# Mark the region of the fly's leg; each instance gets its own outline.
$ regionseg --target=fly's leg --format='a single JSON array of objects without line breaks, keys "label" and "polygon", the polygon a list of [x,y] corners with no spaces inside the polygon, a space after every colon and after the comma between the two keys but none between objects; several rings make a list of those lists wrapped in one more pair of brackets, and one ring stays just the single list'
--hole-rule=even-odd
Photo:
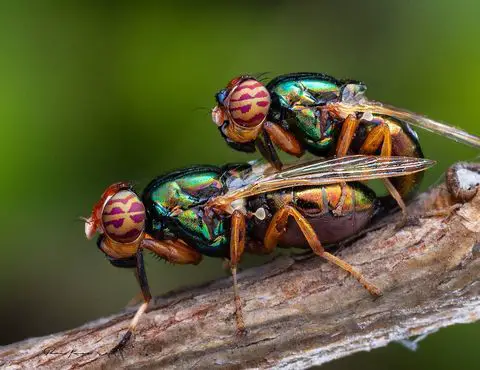
[{"label": "fly's leg", "polygon": [[161,258],[173,264],[192,264],[196,265],[201,262],[202,258],[201,254],[180,239],[164,240],[160,241],[153,238],[147,234],[141,244],[141,248],[146,249]]},{"label": "fly's leg", "polygon": [[[389,127],[386,123],[382,122],[371,130],[360,149],[360,154],[374,154],[380,147],[381,149],[380,156],[387,157],[392,155],[392,142],[391,133]],[[402,212],[402,219],[397,226],[397,229],[405,225],[408,220],[408,216],[406,206],[400,194],[388,178],[382,180],[390,194],[398,204]]]},{"label": "fly's leg", "polygon": [[304,153],[304,149],[300,143],[294,135],[283,128],[278,124],[266,121],[263,125],[265,136],[268,136],[271,140],[277,146],[283,151],[289,154],[297,157],[301,157]]},{"label": "fly's leg", "polygon": [[312,226],[298,210],[291,206],[286,205],[275,213],[270,224],[269,225],[264,240],[264,246],[268,251],[272,251],[277,245],[280,238],[286,231],[288,218],[291,217],[295,220],[313,252],[317,255],[336,265],[350,274],[362,284],[368,292],[374,296],[378,296],[382,295],[381,291],[373,284],[367,281],[365,277],[351,265],[337,257],[325,251],[318,238]]},{"label": "fly's leg", "polygon": [[[352,141],[354,137],[360,122],[354,115],[349,115],[345,120],[342,125],[342,129],[339,137],[336,149],[336,157],[342,157],[347,155]],[[334,215],[339,216],[343,216],[343,208],[346,198],[346,193],[347,187],[345,182],[340,183],[341,187],[341,196],[337,205],[333,211],[332,211]]]},{"label": "fly's leg", "polygon": [[391,156],[392,150],[392,142],[390,130],[386,123],[383,122],[373,128],[367,136],[363,144],[360,149],[360,154],[374,154],[381,146],[381,151],[380,156],[384,156],[387,157]]},{"label": "fly's leg", "polygon": [[390,194],[395,200],[398,204],[401,210],[402,214],[402,218],[398,224],[396,225],[396,229],[399,229],[406,225],[408,220],[408,215],[406,206],[400,194],[393,184],[391,182],[389,179],[382,179],[382,181]]},{"label": "fly's leg", "polygon": [[234,299],[235,306],[236,330],[237,335],[246,335],[246,330],[243,315],[241,298],[239,294],[237,278],[237,267],[245,248],[246,226],[245,216],[239,211],[235,210],[232,215],[231,222],[230,254],[230,267],[233,279]]},{"label": "fly's leg", "polygon": [[347,155],[352,141],[354,137],[360,122],[354,115],[349,115],[345,120],[342,125],[342,129],[337,143],[336,150],[336,157],[342,157]]},{"label": "fly's leg", "polygon": [[180,240],[157,241],[148,235],[144,238],[136,253],[136,276],[141,289],[144,302],[140,306],[130,323],[128,330],[122,337],[118,344],[110,351],[110,355],[122,351],[131,339],[141,317],[145,312],[151,299],[151,295],[145,269],[143,255],[143,250],[146,249],[152,252],[171,263],[186,264],[198,264],[201,260],[202,256],[196,251]]},{"label": "fly's leg", "polygon": [[137,262],[136,267],[136,274],[141,290],[143,297],[144,302],[141,304],[132,320],[126,333],[122,337],[118,344],[110,351],[110,354],[114,354],[120,351],[122,351],[130,340],[138,324],[140,317],[144,314],[151,299],[151,296],[145,271],[142,248],[137,249],[136,258]]},{"label": "fly's leg", "polygon": [[255,145],[263,157],[277,170],[282,170],[283,165],[273,144],[267,132],[263,128],[262,132],[263,141],[259,134],[255,141]]},{"label": "fly's leg", "polygon": [[336,216],[342,216],[343,214],[343,206],[344,206],[347,194],[347,190],[348,188],[346,182],[342,182],[340,183],[341,189],[341,195],[339,200],[336,206],[332,211],[332,213]]}]

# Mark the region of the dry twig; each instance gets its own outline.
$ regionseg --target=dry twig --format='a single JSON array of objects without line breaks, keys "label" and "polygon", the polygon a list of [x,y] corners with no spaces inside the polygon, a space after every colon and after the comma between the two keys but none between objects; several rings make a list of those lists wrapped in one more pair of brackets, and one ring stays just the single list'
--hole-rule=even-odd
[{"label": "dry twig", "polygon": [[[385,293],[376,301],[353,279],[339,269],[317,258],[280,257],[261,267],[247,270],[239,276],[248,335],[241,338],[235,336],[231,279],[223,279],[198,287],[158,297],[152,302],[150,312],[143,318],[133,344],[120,356],[105,355],[116,343],[128,325],[132,311],[92,322],[82,327],[65,332],[28,340],[0,348],[0,367],[15,368],[36,368],[42,366],[53,368],[120,368],[213,368],[217,367],[236,368],[257,367],[296,368],[319,364],[357,352],[383,346],[390,342],[426,333],[445,326],[476,321],[480,315],[480,249],[478,244],[480,228],[480,193],[473,200],[463,205],[448,217],[422,218],[419,226],[411,226],[394,233],[393,223],[370,233],[338,253],[342,258],[357,267]],[[423,197],[410,206],[410,212],[425,212]],[[437,188],[426,195],[436,196]]]}]

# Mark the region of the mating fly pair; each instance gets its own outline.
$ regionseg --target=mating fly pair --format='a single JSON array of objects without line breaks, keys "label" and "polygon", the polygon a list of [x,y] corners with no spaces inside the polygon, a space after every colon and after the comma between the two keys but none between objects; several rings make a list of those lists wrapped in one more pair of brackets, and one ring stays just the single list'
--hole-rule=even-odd
[{"label": "mating fly pair", "polygon": [[[480,139],[462,131],[405,111],[369,101],[364,97],[365,85],[355,81],[339,81],[323,74],[301,73],[277,77],[265,86],[254,78],[245,76],[233,80],[216,95],[217,103],[212,115],[227,143],[236,149],[248,152],[259,150],[269,163],[258,162],[220,167],[206,166],[190,167],[158,177],[149,184],[140,197],[128,183],[118,183],[108,187],[86,221],[85,229],[88,239],[99,233],[97,245],[114,266],[135,268],[144,301],[132,320],[129,328],[112,352],[120,350],[127,344],[151,298],[144,265],[143,252],[148,251],[169,262],[179,264],[198,264],[204,255],[229,259],[233,280],[237,333],[245,331],[236,273],[238,264],[243,253],[263,254],[272,252],[277,246],[309,248],[316,254],[351,274],[373,295],[382,294],[379,289],[351,265],[326,251],[324,245],[334,244],[353,236],[365,228],[375,214],[384,207],[371,189],[360,182],[373,179],[382,179],[390,193],[400,206],[406,219],[403,197],[410,195],[417,186],[424,170],[433,165],[433,161],[424,159],[417,136],[408,123],[446,135],[460,141],[480,147]],[[300,158],[306,151],[329,158],[283,166],[278,157],[275,147]]]},{"label": "mating fly pair", "polygon": [[[216,94],[217,105],[212,111],[212,118],[219,128],[222,136],[232,148],[246,152],[254,152],[257,148],[262,155],[279,170],[282,166],[274,146],[287,153],[299,157],[306,151],[324,157],[341,157],[351,154],[360,154],[386,156],[402,156],[422,158],[423,154],[416,134],[408,124],[440,134],[475,147],[480,147],[480,138],[461,130],[404,110],[368,100],[365,96],[366,85],[354,80],[338,80],[328,75],[317,73],[293,73],[276,77],[265,85],[254,77],[246,75],[231,80],[226,87]],[[392,179],[383,180],[388,191],[402,209],[405,222],[406,214],[403,198],[410,196],[422,180],[422,172]],[[341,201],[335,212],[341,215],[345,196],[343,191]]]},{"label": "mating fly pair", "polygon": [[[355,235],[364,228],[381,208],[374,192],[359,181],[378,179],[415,174],[433,165],[434,161],[418,158],[396,157],[348,156],[340,158],[296,164],[277,171],[268,164],[258,162],[221,167],[203,166],[190,167],[158,177],[149,184],[140,197],[128,183],[119,183],[109,186],[95,206],[85,225],[86,236],[90,238],[99,233],[97,245],[115,267],[134,267],[144,300],[131,322],[129,328],[112,352],[120,351],[130,339],[151,298],[145,270],[143,252],[147,251],[173,264],[198,264],[204,255],[229,259],[233,280],[237,333],[245,332],[241,301],[237,285],[237,266],[244,252],[259,254],[271,253],[277,246],[311,248],[313,252],[351,274],[375,297],[381,294],[381,290],[345,261],[325,251],[324,245],[334,244]],[[340,200],[342,192],[346,194],[343,214],[339,216],[332,213]]]}]

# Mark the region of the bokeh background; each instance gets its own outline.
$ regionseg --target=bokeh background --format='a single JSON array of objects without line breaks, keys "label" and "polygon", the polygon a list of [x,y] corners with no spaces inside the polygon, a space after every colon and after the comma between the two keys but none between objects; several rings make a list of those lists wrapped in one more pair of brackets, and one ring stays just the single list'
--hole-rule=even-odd
[{"label": "bokeh background", "polygon": [[[120,180],[134,180],[140,189],[164,171],[196,163],[213,164],[251,160],[253,156],[228,150],[209,117],[215,93],[237,74],[268,72],[270,76],[296,71],[316,71],[363,80],[369,87],[368,96],[442,120],[479,134],[478,111],[480,96],[480,2],[472,0],[390,1],[244,1],[229,5],[224,2],[170,2],[46,1],[0,1],[0,175],[2,239],[0,243],[0,345],[73,327],[95,318],[118,312],[139,291],[131,272],[111,267],[93,243],[86,240],[78,216],[86,216],[106,186]],[[477,347],[480,330],[479,323],[444,329],[426,339],[415,354],[396,344],[325,365],[328,370],[364,366],[371,369],[398,368],[475,369],[480,359]],[[173,266],[149,260],[147,268],[152,289],[155,295],[185,285],[225,275],[219,260],[207,259],[200,267]],[[425,176],[424,187],[438,180],[447,166],[457,160],[474,159],[479,152],[430,133],[419,133],[426,156],[438,160],[439,165]]]}]

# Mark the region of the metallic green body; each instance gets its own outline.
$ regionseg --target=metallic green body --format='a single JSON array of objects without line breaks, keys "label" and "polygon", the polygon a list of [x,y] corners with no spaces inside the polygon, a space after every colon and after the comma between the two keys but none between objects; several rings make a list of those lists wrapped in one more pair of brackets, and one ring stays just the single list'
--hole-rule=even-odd
[{"label": "metallic green body", "polygon": [[269,89],[270,93],[278,95],[280,104],[285,107],[290,107],[294,105],[301,105],[306,106],[317,105],[321,99],[334,99],[339,97],[341,92],[341,85],[332,81],[313,78],[305,78],[300,80],[286,80],[274,85],[274,89]]},{"label": "metallic green body", "polygon": [[341,81],[327,75],[315,73],[296,73],[277,77],[270,82],[267,87],[272,99],[270,119],[276,122],[282,122],[288,125],[289,130],[297,133],[297,137],[301,138],[307,149],[314,153],[322,155],[327,154],[331,149],[335,141],[336,127],[342,123],[326,119],[321,125],[320,111],[315,108],[333,102],[343,101],[344,97],[351,98],[361,96],[366,88],[362,83],[355,81]]},{"label": "metallic green body", "polygon": [[[221,195],[243,182],[242,174],[249,174],[250,165],[245,164],[220,169],[215,167],[191,167],[156,179],[147,186],[142,197],[147,212],[146,231],[157,239],[180,238],[202,254],[217,257],[229,257],[230,249],[230,217],[205,210],[205,203],[213,197]],[[370,220],[376,209],[375,194],[368,187],[349,182],[342,216],[334,216],[332,212],[340,199],[342,191],[339,185],[296,187],[286,190],[263,194],[246,199],[241,205],[246,213],[253,213],[263,207],[267,218],[260,220],[254,217],[247,217],[247,242],[257,245],[263,245],[263,234],[274,213],[287,204],[294,206],[312,223],[321,241],[327,243],[334,243],[353,235],[363,228]],[[300,247],[308,246],[297,226],[292,222],[282,240],[281,244]]]},{"label": "metallic green body", "polygon": [[220,180],[221,174],[220,169],[213,167],[194,167],[155,179],[145,190],[143,196],[143,201],[149,215],[147,229],[150,233],[154,234],[161,232],[168,236],[179,237],[194,247],[202,254],[214,256],[226,256],[228,252],[228,240],[226,231],[229,227],[229,221],[216,215],[206,216],[202,206],[212,197],[222,194],[225,188]]},{"label": "metallic green body", "polygon": [[[341,81],[327,75],[315,73],[295,73],[277,77],[267,84],[272,100],[269,117],[272,122],[278,123],[291,132],[300,140],[307,151],[320,156],[330,156],[334,153],[344,120],[334,119],[328,116],[322,117],[322,110],[318,108],[329,103],[340,102],[360,102],[364,97],[366,86],[361,82],[349,80]],[[371,121],[362,120],[350,149],[352,154],[359,154],[360,149],[368,134],[373,128],[381,123],[388,123],[392,138],[392,155],[400,156],[423,157],[417,135],[408,124],[389,116],[376,115]],[[423,171],[412,175],[391,179],[403,197],[413,193],[423,176]],[[379,149],[376,155],[381,154]]]}]

